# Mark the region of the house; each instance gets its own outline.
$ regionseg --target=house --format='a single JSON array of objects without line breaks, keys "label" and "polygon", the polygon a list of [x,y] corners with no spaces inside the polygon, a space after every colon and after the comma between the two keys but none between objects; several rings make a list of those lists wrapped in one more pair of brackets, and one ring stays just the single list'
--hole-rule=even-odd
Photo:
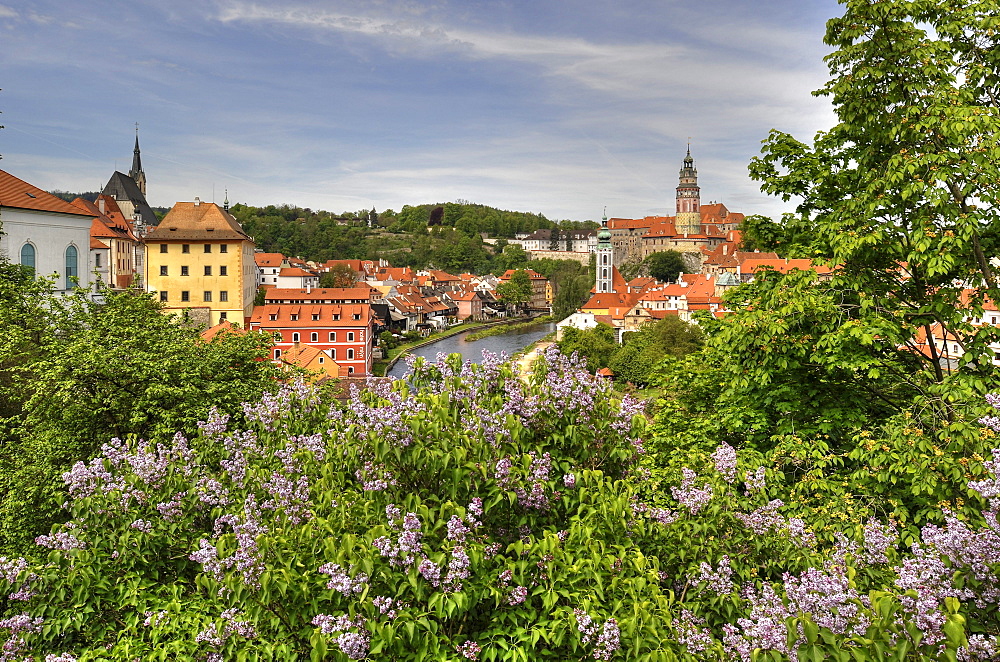
[{"label": "house", "polygon": [[382,294],[379,290],[366,285],[356,287],[342,288],[274,288],[265,291],[265,302],[271,304],[283,303],[290,304],[315,303],[326,304],[369,304],[381,300]]},{"label": "house", "polygon": [[459,321],[470,320],[478,320],[483,318],[483,298],[476,290],[467,290],[465,291],[452,293],[447,296],[454,302],[457,308],[457,312],[456,316]]},{"label": "house", "polygon": [[132,229],[132,225],[118,207],[114,198],[101,194],[94,203],[78,197],[72,201],[73,205],[94,216],[91,226],[90,237],[90,262],[98,280],[115,289],[126,289],[134,284],[137,273],[135,260],[141,244]]},{"label": "house", "polygon": [[369,304],[322,304],[318,303],[286,304],[266,303],[254,308],[250,321],[251,328],[274,334],[273,359],[279,360],[285,352],[301,344],[307,344],[322,351],[340,366],[341,375],[370,375],[372,363],[371,349],[375,341],[375,317]]},{"label": "house", "polygon": [[309,381],[317,382],[340,377],[342,372],[345,377],[351,374],[347,368],[341,366],[327,355],[322,349],[306,344],[297,344],[281,353],[280,357],[275,361],[286,368],[299,368],[307,371],[310,375]]},{"label": "house", "polygon": [[52,195],[0,169],[0,217],[3,221],[0,236],[0,251],[11,263],[24,265],[39,276],[55,275],[54,289],[64,292],[78,286],[89,290],[92,284],[92,266],[90,262],[91,228],[94,218],[93,214]]},{"label": "house", "polygon": [[276,281],[276,287],[285,289],[290,288],[311,288],[318,287],[319,283],[319,277],[310,271],[300,267],[283,267],[279,271]]},{"label": "house", "polygon": [[257,270],[257,280],[258,288],[269,288],[278,286],[278,279],[281,269],[291,266],[283,254],[279,253],[272,253],[258,252],[254,254],[254,259]]},{"label": "house", "polygon": [[193,202],[177,202],[157,227],[145,237],[145,268],[144,281],[148,291],[156,293],[168,312],[185,315],[194,321],[210,326],[227,319],[242,324],[251,316],[256,293],[257,273],[253,239],[246,234],[233,216],[214,203],[203,203],[197,197]]},{"label": "house", "polygon": [[[548,310],[550,306],[550,301],[547,295],[550,291],[547,289],[548,281],[545,277],[531,269],[523,269],[527,274],[530,280],[532,289],[531,297],[528,303],[528,308],[532,310]],[[516,270],[508,269],[504,274],[499,277],[499,281],[502,283],[508,283]]]}]

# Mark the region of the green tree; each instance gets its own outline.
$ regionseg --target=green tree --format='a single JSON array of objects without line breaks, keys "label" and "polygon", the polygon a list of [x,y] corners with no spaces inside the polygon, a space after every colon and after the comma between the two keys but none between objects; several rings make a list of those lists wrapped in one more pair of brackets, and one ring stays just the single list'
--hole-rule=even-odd
[{"label": "green tree", "polygon": [[3,291],[4,305],[0,306],[0,327],[14,331],[0,337],[0,364],[4,370],[0,400],[7,403],[8,415],[0,427],[0,554],[23,548],[58,516],[64,493],[60,476],[73,462],[90,456],[112,437],[138,437],[159,441],[179,430],[190,431],[214,406],[225,412],[239,413],[241,403],[273,388],[279,373],[266,359],[271,339],[260,333],[223,333],[209,342],[200,339],[199,332],[160,312],[160,304],[149,295],[133,291],[102,291],[103,303],[94,303],[86,291],[60,298],[46,292],[47,283],[32,283],[23,288],[8,282]]},{"label": "green tree", "polygon": [[339,263],[333,266],[330,270],[321,274],[319,283],[320,287],[329,288],[348,288],[357,284],[357,272],[347,264]]},{"label": "green tree", "polygon": [[585,361],[588,370],[593,373],[607,366],[620,347],[616,340],[616,332],[614,328],[604,323],[598,323],[595,328],[586,330],[577,329],[570,327],[564,329],[562,338],[557,344],[559,351],[567,356],[577,355]]},{"label": "green tree", "polygon": [[643,263],[644,267],[652,277],[662,282],[672,282],[677,280],[679,274],[685,270],[685,265],[683,257],[680,252],[672,250],[653,253],[646,258]]},{"label": "green tree", "polygon": [[496,293],[501,302],[505,305],[516,310],[520,310],[530,303],[532,298],[532,285],[531,280],[526,271],[522,270],[517,270],[512,273],[509,281],[501,283],[496,287]]}]

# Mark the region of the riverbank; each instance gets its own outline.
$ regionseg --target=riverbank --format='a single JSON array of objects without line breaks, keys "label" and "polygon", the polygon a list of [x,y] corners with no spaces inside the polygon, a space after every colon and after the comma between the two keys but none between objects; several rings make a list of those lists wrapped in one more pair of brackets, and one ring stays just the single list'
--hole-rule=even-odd
[{"label": "riverbank", "polygon": [[499,324],[470,334],[464,339],[468,342],[474,342],[490,336],[503,334],[531,327],[537,324],[554,321],[553,315],[545,315],[539,317],[531,318],[521,321],[511,321],[510,323],[501,325]]},{"label": "riverbank", "polygon": [[374,361],[372,369],[374,376],[385,376],[402,356],[415,350],[458,334],[473,331],[489,330],[495,327],[502,333],[509,331],[511,327],[523,324],[536,324],[535,318],[507,318],[483,323],[463,323],[450,328],[444,331],[431,334],[427,337],[402,344],[390,350],[386,359]]}]

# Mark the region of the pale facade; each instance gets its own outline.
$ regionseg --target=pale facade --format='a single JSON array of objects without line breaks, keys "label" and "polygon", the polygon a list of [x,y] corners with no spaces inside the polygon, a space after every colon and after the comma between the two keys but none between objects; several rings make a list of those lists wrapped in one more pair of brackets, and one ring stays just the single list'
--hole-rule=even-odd
[{"label": "pale facade", "polygon": [[257,270],[254,258],[254,242],[242,229],[234,217],[214,203],[204,203],[196,198],[195,202],[178,202],[160,223],[145,239],[145,281],[148,291],[156,293],[167,311],[179,314],[186,313],[193,319],[211,326],[225,320],[242,325],[251,316],[256,292]]}]

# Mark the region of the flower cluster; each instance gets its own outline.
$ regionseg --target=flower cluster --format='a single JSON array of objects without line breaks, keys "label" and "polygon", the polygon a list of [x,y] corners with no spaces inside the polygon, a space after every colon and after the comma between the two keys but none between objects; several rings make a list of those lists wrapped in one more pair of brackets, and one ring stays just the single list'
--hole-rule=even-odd
[{"label": "flower cluster", "polygon": [[383,557],[388,558],[392,565],[400,567],[411,565],[422,552],[421,541],[422,537],[421,524],[419,519],[415,513],[407,513],[399,523],[401,511],[395,506],[391,504],[385,508],[390,527],[398,532],[395,542],[387,536],[382,536],[373,541],[373,545]]},{"label": "flower cluster", "polygon": [[706,483],[699,488],[694,486],[695,479],[697,478],[697,474],[686,466],[682,470],[682,481],[680,485],[670,488],[675,499],[688,509],[691,514],[697,514],[712,498],[713,494],[713,490],[710,484]]},{"label": "flower cluster", "polygon": [[732,569],[730,565],[730,560],[728,556],[723,556],[717,567],[713,568],[709,563],[702,562],[699,567],[700,573],[693,579],[697,583],[705,583],[708,590],[718,595],[727,595],[733,592],[735,587],[732,578]]},{"label": "flower cluster", "polygon": [[729,444],[722,443],[711,456],[714,462],[715,470],[729,483],[733,483],[736,479],[737,457],[736,451]]},{"label": "flower cluster", "polygon": [[574,615],[576,619],[578,631],[582,634],[583,644],[594,644],[593,658],[599,660],[609,660],[616,651],[620,649],[620,633],[616,619],[610,618],[604,622],[603,626],[599,626],[587,613],[580,609],[574,609]]},{"label": "flower cluster", "polygon": [[[367,657],[370,646],[370,636],[364,620],[360,617],[352,618],[346,615],[336,617],[324,614],[318,614],[312,620],[312,624],[318,626],[323,634],[330,634],[339,633],[335,640],[336,646],[350,659],[363,659]],[[357,632],[350,631],[353,627]]]},{"label": "flower cluster", "polygon": [[363,468],[356,470],[355,475],[356,479],[361,483],[363,491],[383,491],[397,484],[391,473],[381,464],[377,464],[369,461],[364,463]]},{"label": "flower cluster", "polygon": [[461,657],[470,660],[478,660],[478,655],[481,651],[481,647],[475,642],[467,641],[462,644],[456,646],[456,650]]},{"label": "flower cluster", "polygon": [[359,573],[353,578],[337,564],[327,563],[319,567],[319,573],[328,575],[330,579],[327,583],[326,587],[337,591],[348,597],[363,590],[368,581],[368,576],[364,573]]}]

